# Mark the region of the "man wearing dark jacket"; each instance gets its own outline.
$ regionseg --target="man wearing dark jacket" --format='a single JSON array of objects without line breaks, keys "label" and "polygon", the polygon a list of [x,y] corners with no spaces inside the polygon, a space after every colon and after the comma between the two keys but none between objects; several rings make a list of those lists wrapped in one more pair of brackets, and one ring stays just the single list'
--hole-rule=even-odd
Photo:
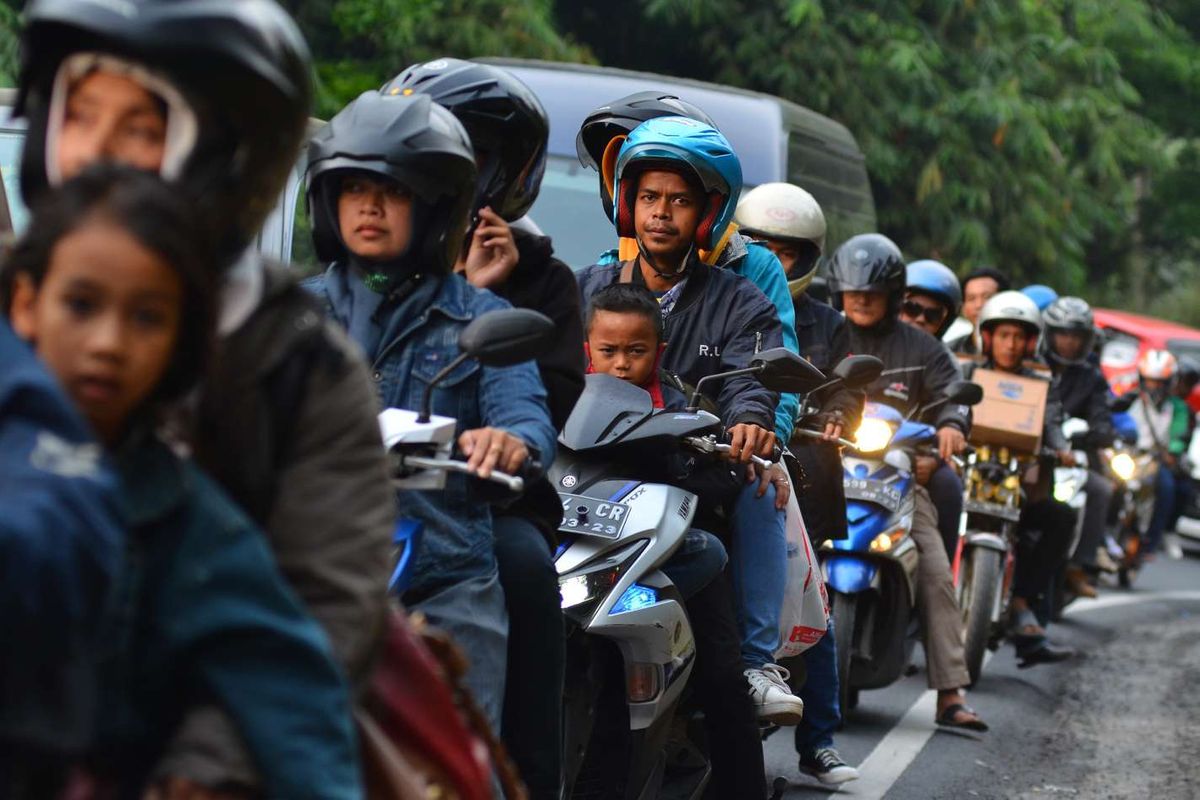
[{"label": "man wearing dark jacket", "polygon": [[1042,312],[1045,334],[1041,342],[1042,352],[1053,373],[1057,394],[1062,403],[1065,418],[1080,418],[1088,423],[1087,441],[1080,443],[1088,453],[1089,466],[1082,533],[1065,576],[1068,588],[1078,596],[1095,597],[1097,592],[1089,580],[1089,574],[1098,571],[1098,556],[1104,544],[1105,528],[1114,490],[1113,482],[1092,465],[1101,464],[1097,450],[1112,446],[1116,436],[1111,419],[1109,386],[1099,367],[1091,358],[1095,332],[1093,314],[1087,302],[1077,297],[1060,297]]},{"label": "man wearing dark jacket", "polygon": [[[951,353],[931,335],[897,320],[906,285],[905,263],[898,247],[881,234],[865,234],[850,238],[831,256],[830,287],[834,305],[845,309],[850,352],[877,356],[882,360],[886,371],[867,391],[868,399],[898,408],[902,414],[941,398],[948,386],[962,377]],[[983,730],[987,728],[978,715],[964,704],[963,688],[971,682],[965,664],[961,621],[949,564],[937,523],[937,513],[925,488],[917,484],[911,534],[919,552],[917,590],[930,687],[938,691],[936,722],[949,726]],[[933,413],[940,455],[945,460],[963,449],[969,425],[966,409],[953,404],[944,404]]]}]

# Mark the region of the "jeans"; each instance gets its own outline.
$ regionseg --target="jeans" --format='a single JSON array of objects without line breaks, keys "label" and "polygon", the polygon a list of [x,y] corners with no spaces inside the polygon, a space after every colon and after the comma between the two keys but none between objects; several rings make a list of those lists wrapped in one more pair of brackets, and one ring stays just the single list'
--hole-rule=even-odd
[{"label": "jeans", "polygon": [[503,707],[503,741],[528,787],[531,800],[557,800],[562,778],[562,704],[565,664],[565,635],[557,573],[548,543],[538,528],[521,516],[498,516],[494,521],[496,559],[509,617],[508,664]]},{"label": "jeans", "polygon": [[839,705],[839,687],[834,629],[834,621],[831,615],[824,637],[802,654],[806,670],[806,681],[799,694],[804,703],[804,717],[795,730],[795,745],[797,753],[804,757],[820,749],[834,746],[833,734],[841,722],[841,713]]},{"label": "jeans", "polygon": [[1169,524],[1175,517],[1179,480],[1173,471],[1165,464],[1160,461],[1155,488],[1155,505],[1146,536],[1146,553],[1155,553],[1161,543],[1162,537]]},{"label": "jeans", "polygon": [[742,639],[742,658],[747,668],[758,669],[774,661],[774,654],[779,645],[779,624],[787,577],[787,548],[784,511],[775,509],[775,487],[771,484],[762,498],[755,497],[759,482],[754,481],[743,485],[735,502],[731,520],[732,536],[732,572],[738,621]]},{"label": "jeans", "polygon": [[508,628],[508,621],[503,592],[497,574],[462,580],[429,595],[408,609],[422,612],[430,623],[450,636],[463,651],[469,664],[464,683],[491,726],[498,733],[501,729],[501,711],[504,697]]},{"label": "jeans", "polygon": [[1103,546],[1109,511],[1114,493],[1114,487],[1111,481],[1100,473],[1089,470],[1085,487],[1086,499],[1081,537],[1072,558],[1073,563],[1085,568],[1095,568],[1097,551]]},{"label": "jeans", "polygon": [[961,516],[963,511],[963,500],[964,488],[958,473],[947,462],[942,462],[932,475],[926,488],[937,511],[938,529],[945,546],[948,560],[953,563],[957,549]]},{"label": "jeans", "polygon": [[719,574],[724,568],[728,560],[724,546],[714,535],[698,529],[692,529],[687,532],[681,545],[666,563],[661,567],[661,571],[671,580],[685,600],[695,595]]}]

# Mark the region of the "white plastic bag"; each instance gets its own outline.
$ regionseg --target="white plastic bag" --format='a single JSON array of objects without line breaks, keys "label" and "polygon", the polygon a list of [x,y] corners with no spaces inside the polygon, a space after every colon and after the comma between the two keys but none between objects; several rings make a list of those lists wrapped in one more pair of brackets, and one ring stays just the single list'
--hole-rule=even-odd
[{"label": "white plastic bag", "polygon": [[787,585],[780,617],[780,646],[775,655],[776,660],[797,656],[816,644],[826,632],[829,612],[829,603],[822,572],[817,562],[798,504],[795,488],[792,487],[786,510],[786,522],[788,569]]}]

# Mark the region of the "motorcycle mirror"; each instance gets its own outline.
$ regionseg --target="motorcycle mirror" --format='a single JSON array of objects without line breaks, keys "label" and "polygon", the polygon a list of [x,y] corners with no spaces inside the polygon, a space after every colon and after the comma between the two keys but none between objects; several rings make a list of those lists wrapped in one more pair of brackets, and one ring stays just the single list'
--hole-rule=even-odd
[{"label": "motorcycle mirror", "polygon": [[945,402],[969,406],[975,406],[983,400],[983,391],[981,386],[969,381],[955,381],[948,386],[945,395]]},{"label": "motorcycle mirror", "polygon": [[868,355],[855,355],[844,358],[837,364],[832,373],[834,377],[839,378],[846,387],[856,390],[864,388],[878,379],[883,372],[883,363],[879,358]]},{"label": "motorcycle mirror", "polygon": [[553,322],[543,314],[527,309],[497,309],[481,315],[466,326],[459,335],[458,344],[461,352],[430,380],[424,391],[418,422],[424,423],[430,421],[433,389],[455,369],[467,360],[473,358],[485,366],[498,367],[510,366],[536,358],[552,346],[555,330]]},{"label": "motorcycle mirror", "polygon": [[1128,391],[1123,394],[1111,400],[1110,405],[1110,410],[1114,413],[1124,413],[1128,411],[1137,397],[1137,391]]},{"label": "motorcycle mirror", "polygon": [[543,314],[529,309],[499,309],[484,314],[474,320],[463,329],[458,340],[458,345],[462,353],[486,366],[499,367],[509,366],[534,359],[545,353],[553,344],[555,330],[553,322]]},{"label": "motorcycle mirror", "polygon": [[827,378],[820,370],[805,359],[783,347],[777,347],[755,354],[750,365],[758,368],[757,377],[764,386],[773,391],[788,393],[803,393],[824,382]]}]

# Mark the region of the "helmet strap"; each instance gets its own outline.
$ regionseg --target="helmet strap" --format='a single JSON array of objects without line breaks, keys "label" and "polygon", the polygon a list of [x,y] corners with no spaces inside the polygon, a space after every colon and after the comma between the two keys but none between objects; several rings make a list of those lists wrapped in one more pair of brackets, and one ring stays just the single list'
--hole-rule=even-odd
[{"label": "helmet strap", "polygon": [[636,241],[640,257],[647,264],[657,277],[663,280],[677,281],[685,277],[695,248],[694,244],[690,245],[679,265],[674,271],[666,272],[660,269],[656,261],[644,247],[639,237]]}]

